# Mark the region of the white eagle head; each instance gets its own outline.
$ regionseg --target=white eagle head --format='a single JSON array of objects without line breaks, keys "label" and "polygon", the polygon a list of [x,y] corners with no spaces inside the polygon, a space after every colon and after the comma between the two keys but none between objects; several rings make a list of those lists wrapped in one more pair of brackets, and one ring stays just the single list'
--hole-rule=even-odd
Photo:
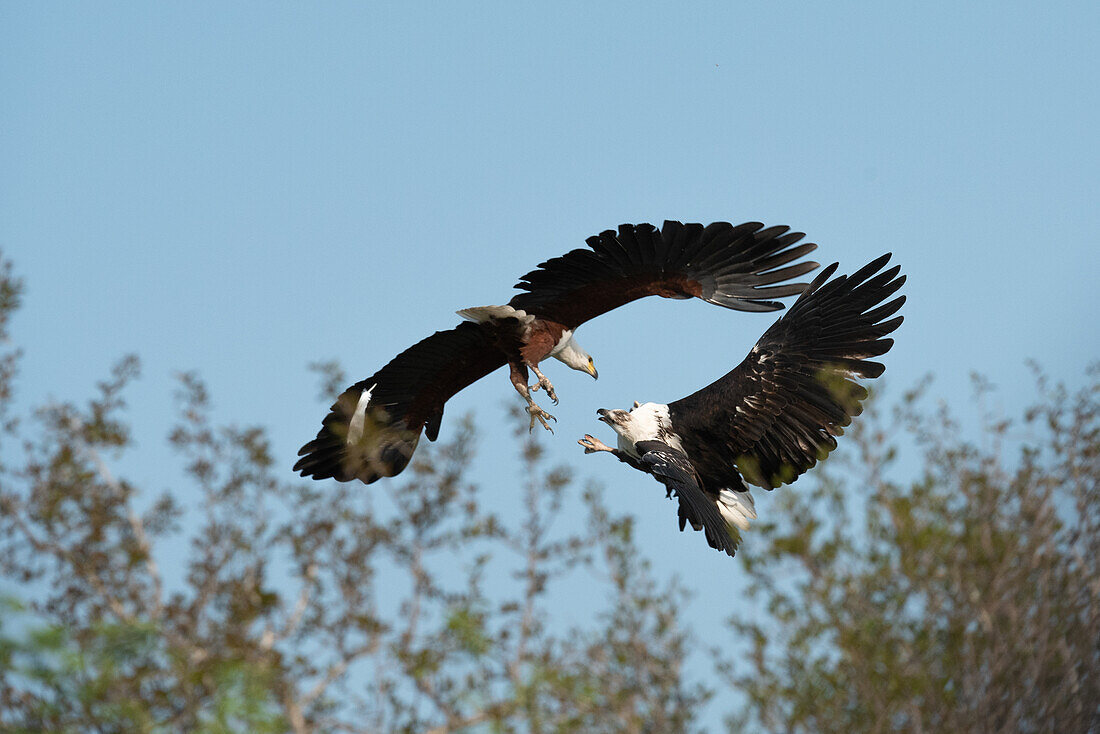
[{"label": "white eagle head", "polygon": [[635,444],[640,441],[654,440],[662,442],[681,450],[679,437],[674,432],[669,416],[668,405],[649,402],[642,404],[635,402],[632,410],[608,409],[599,409],[597,413],[600,420],[612,427],[618,435],[618,447],[636,457]]},{"label": "white eagle head", "polygon": [[558,346],[549,354],[573,369],[584,372],[598,379],[598,374],[592,357],[580,347],[570,332],[563,338]]}]

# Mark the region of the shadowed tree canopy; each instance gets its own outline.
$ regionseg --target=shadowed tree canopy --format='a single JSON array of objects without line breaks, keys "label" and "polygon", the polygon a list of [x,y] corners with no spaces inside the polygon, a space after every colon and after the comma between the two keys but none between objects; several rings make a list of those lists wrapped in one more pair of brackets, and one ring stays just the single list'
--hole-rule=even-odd
[{"label": "shadowed tree canopy", "polygon": [[[673,581],[651,568],[630,517],[611,515],[595,487],[580,491],[569,467],[552,465],[516,415],[520,470],[482,484],[466,470],[478,439],[469,422],[458,421],[456,435],[420,455],[396,493],[401,502],[341,484],[289,481],[260,427],[214,424],[206,389],[195,375],[181,376],[178,417],[170,438],[184,464],[170,491],[152,490],[117,472],[121,455],[136,459],[157,436],[134,436],[126,420],[127,385],[138,376],[137,360],[124,359],[89,401],[56,402],[29,413],[14,399],[18,357],[7,338],[22,289],[5,262],[0,269],[0,573],[8,600],[0,604],[0,730],[132,732],[623,732],[714,731],[717,718],[728,716],[731,732],[1100,731],[1100,368],[1076,392],[1039,378],[1032,410],[1014,419],[930,409],[916,392],[890,404],[875,396],[835,456],[800,479],[801,491],[778,493],[728,569],[729,605],[698,610],[687,593],[717,582],[678,560]],[[575,573],[589,579],[601,609],[568,628],[559,619],[576,613],[576,599],[556,592]],[[520,485],[522,513],[499,516],[492,508]],[[982,384],[977,405],[995,394]],[[614,504],[631,488],[614,486]]]},{"label": "shadowed tree canopy", "polygon": [[1100,365],[1095,365],[1083,387],[1074,393],[1038,374],[1033,406],[1017,419],[1003,416],[985,406],[999,402],[991,385],[975,377],[975,411],[927,407],[927,383],[887,409],[879,402],[849,431],[844,449],[816,470],[815,491],[779,494],[778,516],[742,555],[752,580],[747,601],[728,614],[734,638],[742,641],[746,654],[724,665],[729,685],[746,695],[749,704],[731,720],[730,731],[826,733],[871,732],[1100,732]]}]

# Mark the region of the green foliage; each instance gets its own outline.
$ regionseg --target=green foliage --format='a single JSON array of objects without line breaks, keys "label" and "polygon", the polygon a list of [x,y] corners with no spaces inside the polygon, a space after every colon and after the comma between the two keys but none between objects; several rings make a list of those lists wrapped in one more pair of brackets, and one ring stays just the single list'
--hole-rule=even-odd
[{"label": "green foliage", "polygon": [[[732,638],[718,658],[719,676],[685,668],[699,642],[683,624],[684,586],[658,581],[636,545],[631,517],[612,515],[593,486],[579,493],[569,468],[549,466],[519,411],[513,416],[522,469],[484,489],[470,483],[466,473],[478,438],[471,422],[451,420],[448,443],[421,446],[412,468],[380,488],[294,480],[258,426],[215,425],[206,388],[194,373],[179,376],[178,419],[170,437],[185,466],[172,491],[156,495],[111,472],[119,456],[136,449],[125,415],[126,386],[140,374],[136,358],[123,359],[89,402],[49,404],[29,418],[13,415],[12,385],[19,358],[6,342],[23,285],[0,266],[0,441],[0,578],[22,598],[0,606],[0,730],[131,732],[679,732],[695,730],[703,706],[713,698],[732,712],[731,730],[800,732],[951,731],[1100,731],[1100,369],[1076,395],[1039,377],[1037,405],[1017,422],[988,416],[972,437],[947,410],[927,411],[917,389],[886,417],[872,406],[848,431],[835,457],[760,503],[761,516],[738,555],[749,583],[748,596],[730,609]],[[555,588],[579,574],[606,600],[602,612],[572,630],[555,625]],[[493,510],[504,485],[523,509],[520,519],[505,520]],[[326,404],[344,381],[335,363],[319,364]],[[991,394],[979,380],[978,404]]]},{"label": "green foliage", "polygon": [[[631,540],[629,519],[610,516],[594,489],[577,498],[569,469],[545,466],[541,448],[515,421],[523,468],[510,484],[521,488],[523,517],[508,523],[482,504],[485,494],[465,478],[477,437],[470,421],[452,421],[451,442],[422,447],[411,469],[384,490],[290,480],[286,461],[276,460],[262,428],[214,425],[207,389],[195,373],[179,375],[178,419],[169,436],[185,467],[172,492],[153,497],[109,468],[135,445],[125,415],[126,386],[140,374],[136,357],[122,359],[90,402],[50,404],[25,424],[5,423],[23,458],[0,469],[0,575],[22,587],[20,605],[5,606],[0,622],[0,730],[132,732],[492,731],[664,731],[688,729],[703,698],[686,684],[680,665],[686,639],[674,616],[678,593],[657,589]],[[607,615],[577,629],[552,629],[553,586],[575,573],[585,574],[612,598]],[[21,287],[6,264],[0,271],[0,338],[4,336]],[[0,361],[0,411],[8,411],[17,356],[13,351]],[[342,380],[334,363],[317,365],[329,395]],[[590,523],[559,521],[565,513],[588,515]],[[485,589],[488,574],[507,580]]]},{"label": "green foliage", "polygon": [[[138,624],[99,622],[75,633],[58,625],[36,625],[16,601],[6,600],[0,619],[0,677],[5,687],[0,699],[5,713],[1,719],[6,732],[80,731],[92,726],[100,732],[168,732],[178,730],[178,702],[171,697],[172,676],[187,677],[185,660],[174,660],[162,631],[147,623]],[[271,672],[245,663],[227,661],[208,670],[214,684],[210,695],[190,721],[189,730],[199,732],[284,732],[287,727],[271,694]],[[7,629],[17,624],[24,629],[16,635]],[[140,682],[144,695],[135,696],[135,684]]]},{"label": "green foliage", "polygon": [[802,732],[880,731],[1027,732],[1100,731],[1100,381],[1094,368],[1091,383],[1075,395],[1038,377],[1039,402],[1018,421],[1003,420],[981,409],[992,389],[979,379],[975,396],[983,422],[971,440],[946,408],[926,412],[914,392],[888,418],[874,411],[852,426],[843,451],[818,470],[815,488],[784,495],[775,519],[746,555],[752,578],[751,597],[767,614],[756,616],[740,611],[729,622],[739,638],[749,640],[746,659],[725,666],[730,682],[748,696],[748,706],[731,722],[731,730]]},{"label": "green foliage", "polygon": [[491,641],[486,632],[486,613],[475,611],[468,606],[458,606],[452,610],[446,621],[446,629],[453,637],[455,642],[461,650],[474,657],[486,654],[490,649]]}]

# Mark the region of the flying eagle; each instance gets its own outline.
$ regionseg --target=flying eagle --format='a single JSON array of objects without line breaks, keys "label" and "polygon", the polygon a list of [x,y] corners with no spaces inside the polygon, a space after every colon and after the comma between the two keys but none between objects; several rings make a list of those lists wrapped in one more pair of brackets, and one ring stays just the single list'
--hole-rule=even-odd
[{"label": "flying eagle", "polygon": [[[459,391],[507,363],[512,384],[526,402],[532,430],[537,419],[546,429],[551,415],[535,404],[529,393],[542,387],[556,405],[557,399],[553,386],[538,367],[541,361],[551,356],[572,368],[598,377],[593,361],[573,337],[577,327],[592,318],[644,296],[656,295],[680,299],[694,297],[735,310],[759,312],[779,310],[783,305],[770,299],[800,294],[807,284],[785,282],[816,269],[816,261],[791,263],[817,248],[813,243],[796,244],[804,235],[783,226],[767,227],[755,221],[734,226],[723,221],[707,225],[666,221],[660,230],[649,224],[623,225],[587,239],[588,249],[577,249],[543,263],[522,278],[515,287],[524,290],[505,305],[470,308],[457,312],[467,320],[451,330],[439,331],[402,352],[374,375],[348,388],[333,405],[315,439],[301,448],[294,470],[316,479],[359,480],[368,483],[400,473],[409,462],[423,430],[432,442],[437,438],[446,401]],[[528,369],[535,373],[538,383],[528,387]]]},{"label": "flying eagle", "polygon": [[688,523],[696,530],[702,529],[710,546],[733,556],[740,539],[738,530],[747,530],[757,513],[746,481],[769,490],[793,481],[836,447],[836,438],[861,410],[868,391],[850,378],[877,378],[885,367],[867,358],[882,356],[891,348],[894,339],[884,338],[902,324],[903,316],[892,317],[905,301],[904,295],[880,306],[906,281],[898,266],[879,272],[891,258],[888,253],[850,275],[830,279],[838,264],[823,269],[787,312],[766,331],[740,365],[709,386],[667,405],[635,402],[631,411],[599,409],[596,414],[618,434],[618,448],[611,448],[589,434],[579,441],[587,453],[607,451],[634,468],[652,475],[666,487],[666,496],[677,495],[680,530]]}]

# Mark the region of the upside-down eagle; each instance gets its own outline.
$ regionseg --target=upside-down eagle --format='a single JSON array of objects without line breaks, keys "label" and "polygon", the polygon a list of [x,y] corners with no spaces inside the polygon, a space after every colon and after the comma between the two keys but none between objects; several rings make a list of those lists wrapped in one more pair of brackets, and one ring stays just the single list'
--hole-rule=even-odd
[{"label": "upside-down eagle", "polygon": [[822,271],[789,309],[764,334],[741,364],[712,384],[669,405],[635,402],[631,411],[598,409],[599,420],[609,423],[618,436],[618,448],[611,448],[587,433],[579,442],[587,453],[607,451],[634,468],[652,475],[666,487],[666,496],[677,495],[680,528],[702,529],[710,546],[733,556],[740,539],[739,530],[746,530],[757,514],[746,481],[769,490],[793,481],[836,447],[836,438],[861,410],[868,391],[850,378],[875,378],[884,372],[883,364],[868,359],[886,354],[894,340],[886,337],[902,323],[903,316],[892,317],[906,300],[902,295],[883,305],[905,282],[898,265],[878,273],[891,257],[887,253],[851,275],[829,279],[838,268],[835,263]]},{"label": "upside-down eagle", "polygon": [[[548,429],[547,418],[554,418],[533,402],[530,392],[542,387],[556,404],[555,388],[539,369],[539,362],[552,356],[572,368],[598,377],[592,358],[577,344],[573,333],[583,322],[642,297],[653,295],[681,299],[694,297],[735,310],[761,312],[779,310],[783,305],[770,299],[800,294],[807,284],[785,282],[816,269],[816,261],[793,262],[817,248],[813,243],[796,244],[805,236],[784,226],[765,227],[755,221],[734,226],[723,221],[707,225],[666,221],[660,230],[649,224],[623,225],[587,239],[588,249],[577,249],[543,263],[522,278],[515,287],[524,290],[505,305],[470,308],[457,312],[467,320],[451,330],[439,331],[402,352],[374,375],[349,387],[335,402],[315,439],[301,448],[294,470],[316,479],[359,480],[368,483],[400,473],[409,462],[423,430],[431,441],[437,439],[445,403],[460,390],[507,363],[512,384],[526,402],[532,429],[537,419]],[[528,388],[529,367],[539,381]]]}]

